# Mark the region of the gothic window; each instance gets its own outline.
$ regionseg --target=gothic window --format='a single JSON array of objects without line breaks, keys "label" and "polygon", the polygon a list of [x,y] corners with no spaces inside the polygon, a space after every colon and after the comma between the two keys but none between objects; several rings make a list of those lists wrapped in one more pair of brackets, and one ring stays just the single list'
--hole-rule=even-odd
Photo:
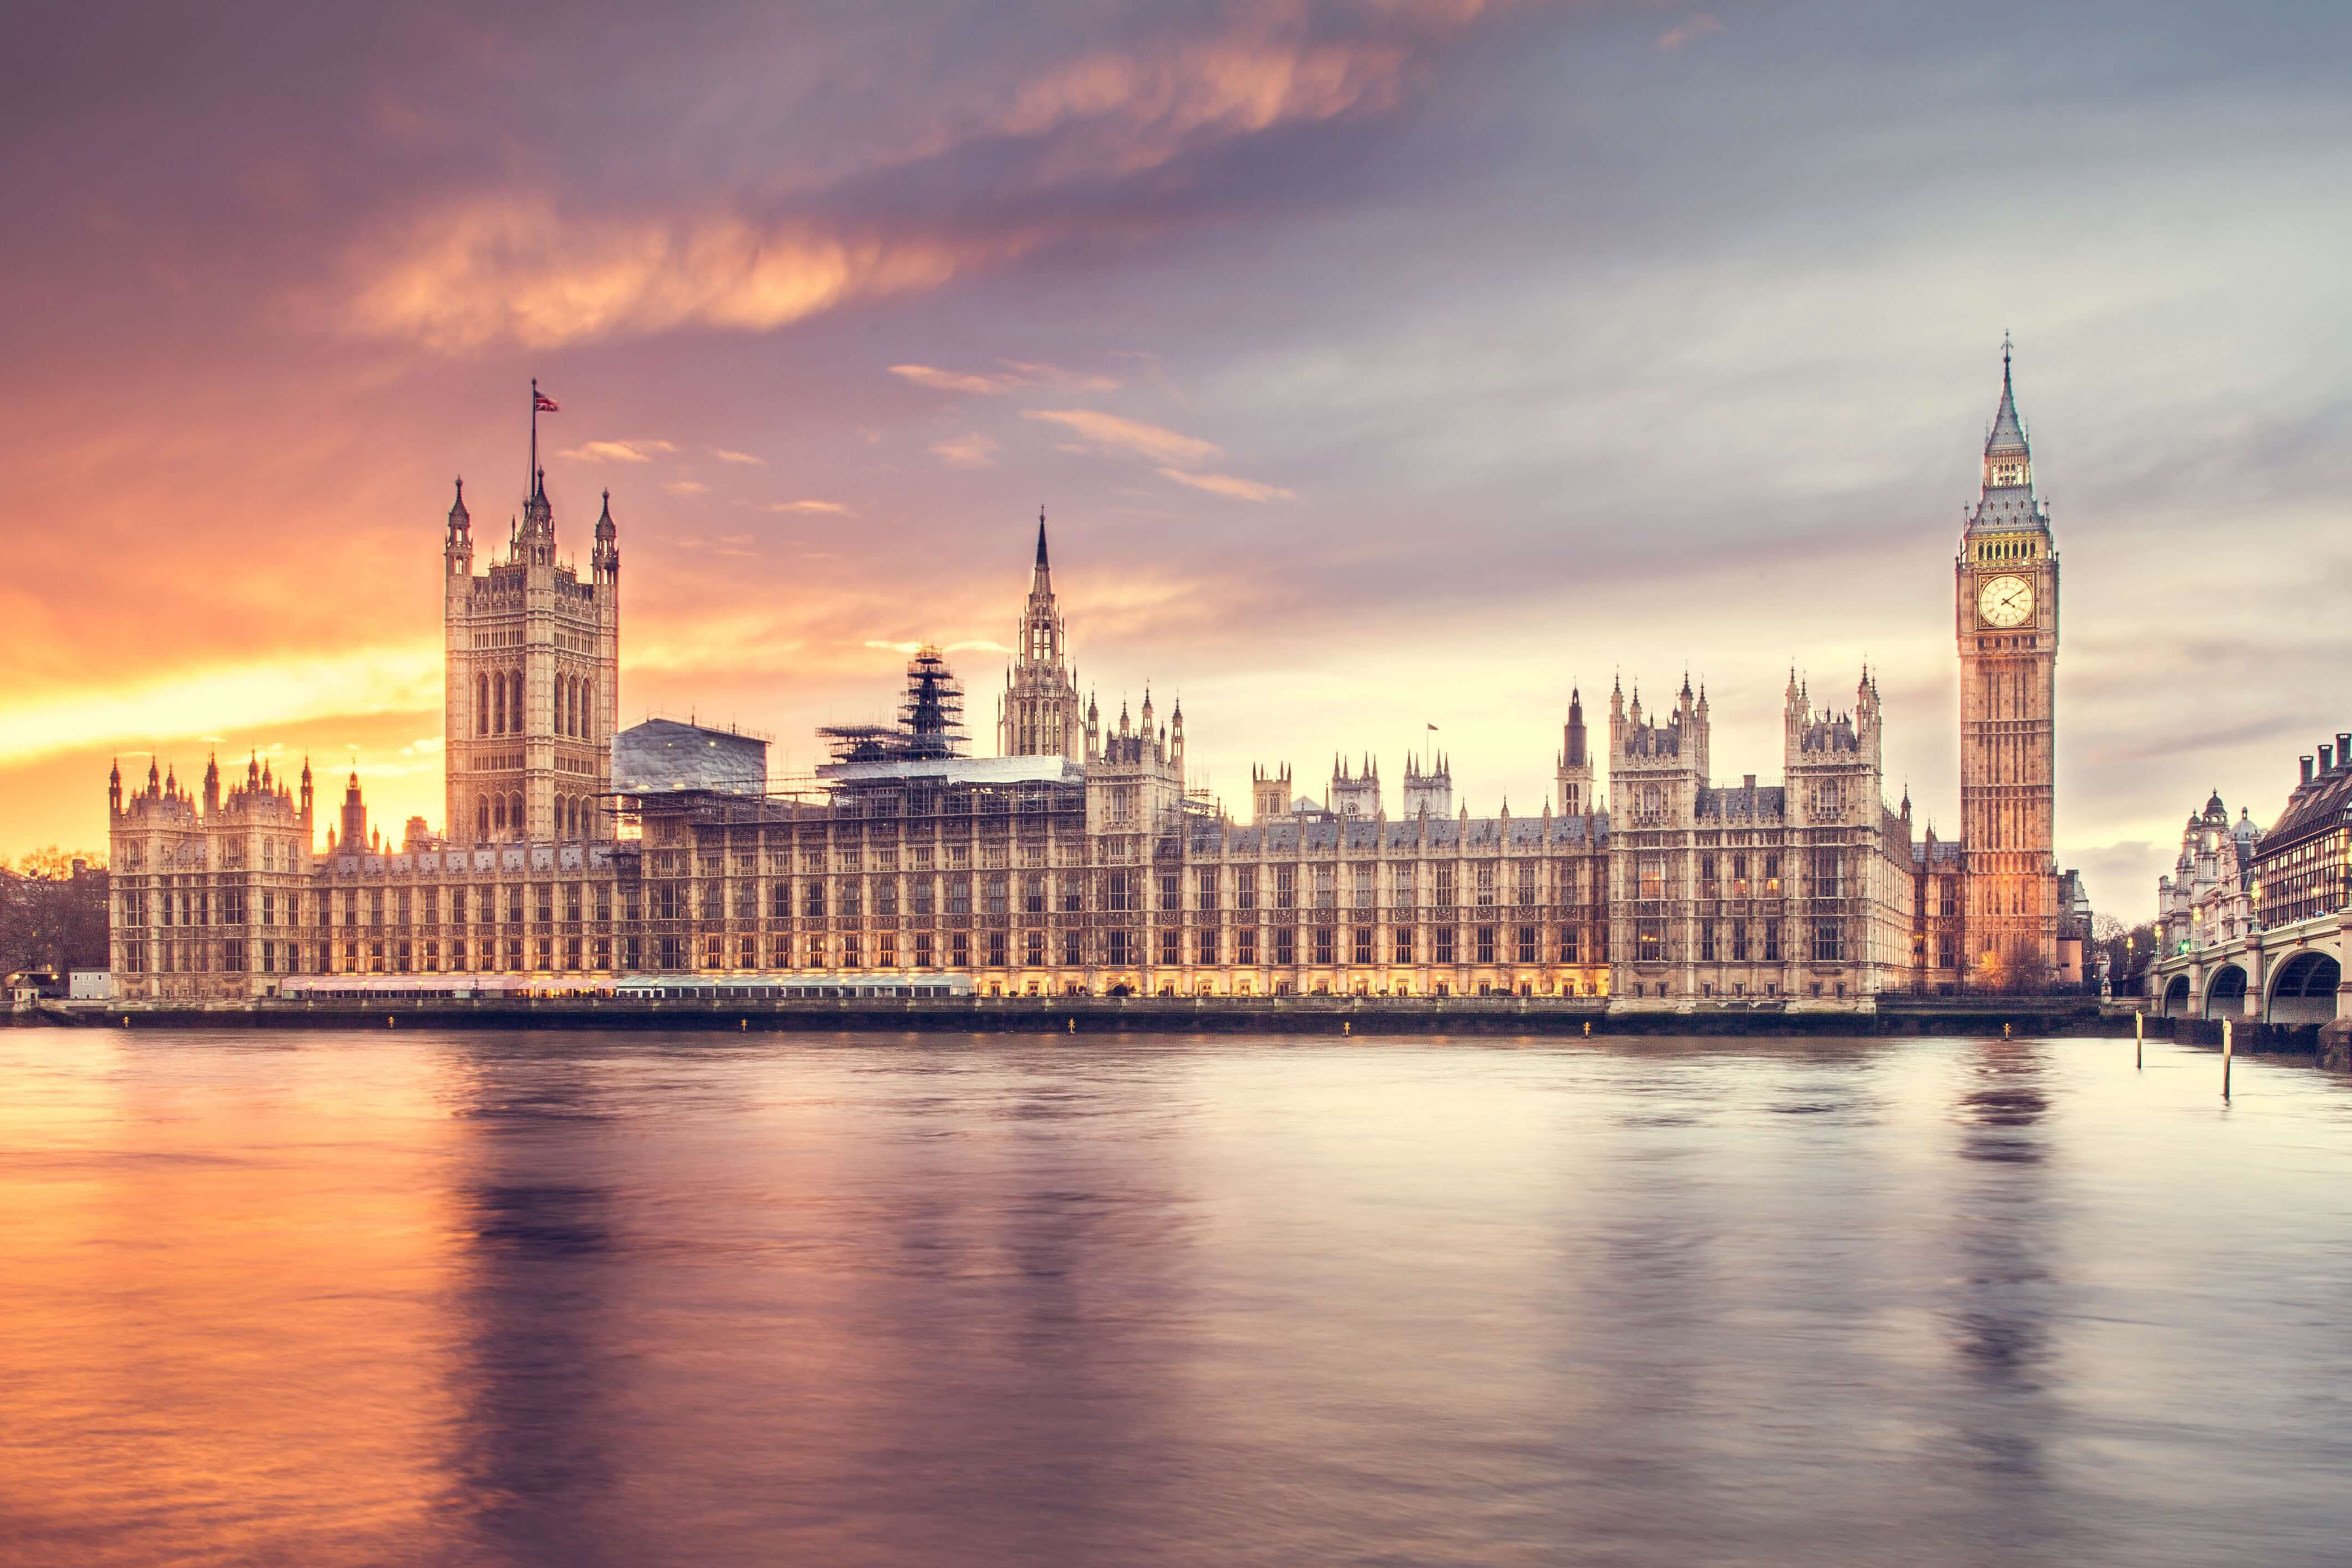
[{"label": "gothic window", "polygon": [[519,734],[524,732],[523,676],[518,670],[509,676],[509,708],[512,732]]},{"label": "gothic window", "polygon": [[1517,928],[1517,962],[1522,964],[1530,965],[1539,963],[1538,928],[1531,925],[1524,925]]},{"label": "gothic window", "polygon": [[581,738],[593,740],[596,734],[594,720],[596,711],[593,677],[582,678],[578,692],[581,707],[581,720],[578,732]]},{"label": "gothic window", "polygon": [[504,679],[502,675],[496,679],[492,733],[502,734],[507,733],[507,686]]},{"label": "gothic window", "polygon": [[1315,868],[1315,908],[1328,909],[1336,907],[1335,878],[1336,868],[1328,865],[1321,865]]},{"label": "gothic window", "polygon": [[1218,908],[1218,868],[1212,865],[1196,868],[1196,909],[1213,911]]},{"label": "gothic window", "polygon": [[1664,898],[1664,857],[1658,855],[1645,855],[1640,858],[1638,868],[1638,897],[1647,901]]},{"label": "gothic window", "polygon": [[1635,957],[1638,962],[1656,962],[1665,958],[1664,922],[1655,919],[1644,919],[1635,921]]},{"label": "gothic window", "polygon": [[478,795],[477,807],[477,843],[486,842],[489,839],[491,828],[489,802],[487,796]]},{"label": "gothic window", "polygon": [[1392,930],[1392,963],[1400,964],[1411,964],[1413,961],[1413,928],[1400,925]]},{"label": "gothic window", "polygon": [[1818,851],[1813,854],[1811,869],[1814,896],[1823,898],[1842,897],[1841,858],[1835,851]]},{"label": "gothic window", "polygon": [[517,840],[523,839],[525,829],[525,819],[522,797],[520,793],[511,793],[509,797],[509,819],[510,831]]},{"label": "gothic window", "polygon": [[1295,909],[1297,902],[1294,867],[1284,865],[1275,868],[1275,909]]},{"label": "gothic window", "polygon": [[478,690],[475,718],[475,732],[478,736],[489,734],[490,710],[490,695],[489,676],[481,673],[478,678]]},{"label": "gothic window", "polygon": [[1496,864],[1491,861],[1479,861],[1475,868],[1476,904],[1483,907],[1493,906],[1496,901]]}]

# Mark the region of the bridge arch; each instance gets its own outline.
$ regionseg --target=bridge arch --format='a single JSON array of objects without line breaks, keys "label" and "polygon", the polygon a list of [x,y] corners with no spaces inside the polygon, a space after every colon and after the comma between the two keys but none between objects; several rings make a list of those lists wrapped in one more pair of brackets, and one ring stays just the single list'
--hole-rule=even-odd
[{"label": "bridge arch", "polygon": [[2278,968],[2265,1011],[2265,1022],[2281,1025],[2326,1024],[2336,1016],[2336,992],[2342,975],[2337,959],[2318,951],[2305,951],[2295,954]]},{"label": "bridge arch", "polygon": [[2173,975],[2164,992],[2159,1011],[2161,1016],[2175,1018],[2189,1016],[2192,1012],[2190,984],[2188,976],[2184,973]]},{"label": "bridge arch", "polygon": [[2217,970],[2208,984],[2203,1016],[2209,1020],[2222,1019],[2240,1020],[2244,1016],[2243,1002],[2248,987],[2248,978],[2245,969],[2234,963],[2225,965]]}]

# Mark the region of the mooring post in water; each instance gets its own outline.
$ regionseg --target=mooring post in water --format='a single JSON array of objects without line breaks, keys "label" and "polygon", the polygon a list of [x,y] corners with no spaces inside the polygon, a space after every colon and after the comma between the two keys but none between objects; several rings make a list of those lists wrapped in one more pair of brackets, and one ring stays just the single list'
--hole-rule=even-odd
[{"label": "mooring post in water", "polygon": [[2222,1094],[2226,1102],[2231,1097],[2231,1078],[2233,1051],[2233,1023],[2224,1018],[2222,1036],[2222,1062],[2223,1066]]},{"label": "mooring post in water", "polygon": [[2135,1011],[2135,1038],[2136,1042],[2135,1065],[2137,1069],[2144,1066],[2144,1027],[2145,1016],[2144,1012]]}]

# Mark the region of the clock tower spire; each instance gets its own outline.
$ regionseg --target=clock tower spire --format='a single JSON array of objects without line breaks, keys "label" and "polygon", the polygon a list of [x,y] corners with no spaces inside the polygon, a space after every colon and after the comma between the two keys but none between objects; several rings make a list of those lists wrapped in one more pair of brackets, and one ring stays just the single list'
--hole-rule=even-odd
[{"label": "clock tower spire", "polygon": [[2039,985],[2052,979],[2057,956],[2057,880],[2054,856],[2054,668],[2059,637],[2059,564],[2046,509],[2035,498],[2030,447],[2014,400],[2011,343],[2004,339],[2001,394],[1984,448],[1980,495],[1967,521],[1956,565],[1956,633],[1960,668],[1960,766],[1966,981],[1974,985]]}]

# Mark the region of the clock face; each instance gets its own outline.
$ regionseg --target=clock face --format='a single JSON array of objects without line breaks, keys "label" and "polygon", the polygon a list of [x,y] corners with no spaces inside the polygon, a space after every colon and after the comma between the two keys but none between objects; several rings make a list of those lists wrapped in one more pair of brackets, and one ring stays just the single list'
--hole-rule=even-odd
[{"label": "clock face", "polygon": [[2014,627],[2025,622],[2032,613],[2034,602],[2032,585],[2027,579],[2014,575],[2001,575],[1988,580],[1981,584],[1979,596],[1979,617],[1985,625],[1998,628]]}]

